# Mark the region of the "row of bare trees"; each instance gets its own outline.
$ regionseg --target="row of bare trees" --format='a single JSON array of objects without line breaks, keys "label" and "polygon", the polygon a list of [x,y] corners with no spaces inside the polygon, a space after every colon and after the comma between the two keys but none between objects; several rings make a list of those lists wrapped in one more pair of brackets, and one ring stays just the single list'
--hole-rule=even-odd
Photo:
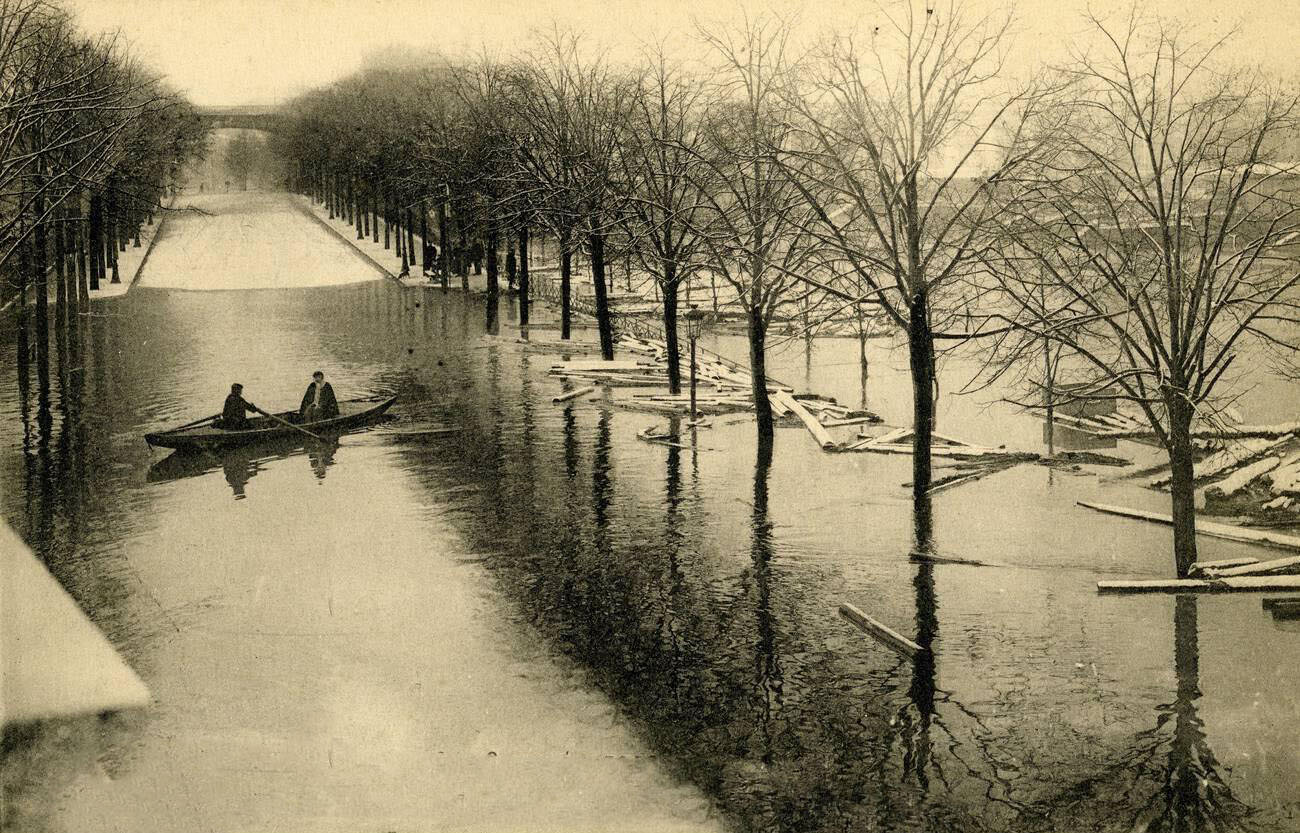
[{"label": "row of bare trees", "polygon": [[[173,186],[179,166],[203,149],[205,132],[192,108],[110,39],[87,39],[64,10],[43,0],[0,0],[0,273],[3,277],[0,304],[18,317],[18,365],[21,386],[26,386],[33,357],[43,390],[47,388],[52,324],[60,361],[64,360],[66,335],[102,282],[120,282],[117,255],[131,243],[140,246],[139,229],[158,213],[164,193]],[[55,303],[53,322],[48,308],[52,290]]]},{"label": "row of bare trees", "polygon": [[[797,308],[832,315],[869,306],[908,346],[914,405],[914,490],[927,492],[941,355],[952,349],[976,354],[993,382],[1011,374],[1028,388],[1035,407],[1096,398],[1129,401],[1141,409],[1172,461],[1176,564],[1181,575],[1195,559],[1192,424],[1212,416],[1237,371],[1260,371],[1262,362],[1234,357],[1296,351],[1296,97],[1256,71],[1228,70],[1218,62],[1229,40],[1199,41],[1167,22],[1134,15],[1116,24],[1092,17],[1080,50],[1055,65],[1015,73],[1003,63],[1010,44],[1009,19],[971,16],[957,3],[906,2],[874,11],[865,31],[798,40],[793,28],[771,18],[697,31],[700,60],[675,62],[661,49],[647,50],[636,67],[616,64],[569,33],[556,31],[516,60],[445,61],[368,71],[294,101],[279,147],[296,168],[299,186],[352,218],[381,214],[409,234],[435,216],[447,277],[450,255],[479,240],[488,255],[488,291],[497,291],[497,249],[517,247],[525,270],[530,234],[556,240],[559,256],[562,336],[568,338],[574,257],[589,264],[603,355],[614,355],[607,268],[612,253],[629,259],[658,286],[673,389],[678,388],[677,317],[681,289],[704,275],[732,289],[725,306],[746,322],[759,434],[771,437],[765,358],[770,323]],[[527,321],[527,272],[517,275]]]}]

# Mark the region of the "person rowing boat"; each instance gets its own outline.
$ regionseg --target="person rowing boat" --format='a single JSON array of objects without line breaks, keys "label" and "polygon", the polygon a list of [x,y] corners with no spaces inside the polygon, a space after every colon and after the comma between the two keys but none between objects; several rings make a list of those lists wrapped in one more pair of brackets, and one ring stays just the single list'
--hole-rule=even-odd
[{"label": "person rowing boat", "polygon": [[245,412],[257,412],[261,411],[256,406],[244,400],[242,396],[242,384],[234,383],[231,387],[231,392],[226,398],[220,420],[216,426],[226,430],[244,430],[248,428],[249,422]]}]

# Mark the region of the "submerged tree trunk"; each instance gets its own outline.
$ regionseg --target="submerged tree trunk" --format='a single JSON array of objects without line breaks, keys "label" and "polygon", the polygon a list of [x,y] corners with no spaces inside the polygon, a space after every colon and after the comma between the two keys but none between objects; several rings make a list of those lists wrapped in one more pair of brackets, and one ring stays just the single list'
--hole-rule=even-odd
[{"label": "submerged tree trunk", "polygon": [[404,217],[404,224],[406,231],[406,252],[410,267],[414,267],[417,261],[415,256],[413,222],[411,209],[409,206],[403,209]]},{"label": "submerged tree trunk", "polygon": [[100,231],[102,223],[102,203],[100,197],[96,194],[92,194],[89,201],[88,217],[85,237],[83,243],[85,248],[89,290],[98,290],[100,280],[103,276],[102,263],[102,246],[100,242]]},{"label": "submerged tree trunk", "polygon": [[750,354],[751,388],[755,411],[759,442],[771,442],[774,435],[774,419],[767,391],[765,344],[767,323],[758,307],[752,305],[748,312],[748,337]]},{"label": "submerged tree trunk", "polygon": [[676,263],[667,259],[664,263],[664,280],[662,285],[663,299],[663,318],[667,355],[669,390],[670,394],[679,394],[681,389],[681,373],[677,328],[678,288],[676,276]]},{"label": "submerged tree trunk", "polygon": [[[48,278],[48,228],[44,220],[38,219],[33,232],[33,285],[35,293],[35,328],[37,371],[39,387],[42,394],[47,394],[49,387],[49,329]],[[40,218],[45,213],[45,200],[39,193],[34,205],[36,216]]]},{"label": "submerged tree trunk", "polygon": [[571,336],[571,307],[572,267],[571,234],[567,229],[559,238],[560,255],[561,299],[561,339],[568,340]]},{"label": "submerged tree trunk", "polygon": [[106,215],[103,223],[105,240],[105,253],[106,261],[111,269],[110,284],[120,284],[121,280],[117,254],[118,253],[117,236],[119,226],[118,213],[119,208],[117,198],[110,193]]},{"label": "submerged tree trunk", "polygon": [[486,288],[489,296],[495,296],[499,293],[498,278],[498,233],[495,226],[491,226],[487,233],[486,262]]},{"label": "submerged tree trunk", "polygon": [[1175,564],[1178,578],[1186,577],[1197,558],[1195,519],[1196,514],[1195,499],[1193,446],[1191,432],[1194,408],[1184,392],[1172,386],[1165,389],[1164,398],[1169,417],[1168,450],[1171,467],[1170,489],[1171,493]]},{"label": "submerged tree trunk", "polygon": [[518,266],[520,325],[527,326],[529,322],[529,270],[528,266],[529,232],[528,225],[525,223],[520,226],[518,236],[519,261]]},{"label": "submerged tree trunk", "polygon": [[928,312],[928,295],[923,291],[914,297],[910,306],[908,332],[910,366],[914,400],[913,449],[913,497],[921,497],[929,491],[932,482],[931,453],[935,403],[935,374],[934,343]]},{"label": "submerged tree trunk", "polygon": [[449,286],[450,266],[450,249],[448,245],[448,224],[446,202],[440,202],[437,211],[439,231],[439,243],[441,247],[441,287],[445,289]]},{"label": "submerged tree trunk", "polygon": [[432,267],[430,252],[428,232],[428,218],[424,203],[421,202],[419,211],[420,223],[420,235],[422,243],[421,258],[421,267],[422,273],[427,273]]},{"label": "submerged tree trunk", "polygon": [[613,333],[607,294],[604,232],[592,231],[589,237],[589,243],[597,322],[603,359],[609,361],[614,359]]}]

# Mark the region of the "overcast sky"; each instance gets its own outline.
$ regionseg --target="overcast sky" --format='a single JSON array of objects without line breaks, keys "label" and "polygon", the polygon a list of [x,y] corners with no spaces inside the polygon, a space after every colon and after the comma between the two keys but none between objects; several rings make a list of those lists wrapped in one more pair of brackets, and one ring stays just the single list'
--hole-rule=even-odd
[{"label": "overcast sky", "polygon": [[[504,54],[521,47],[535,27],[549,27],[552,21],[581,28],[616,55],[633,55],[638,43],[688,33],[694,20],[723,20],[745,8],[795,12],[804,27],[835,26],[870,12],[868,1],[794,0],[745,4],[704,0],[71,0],[66,3],[88,32],[120,31],[138,54],[201,105],[263,104],[277,102],[352,72],[368,57],[392,47],[436,51],[452,55],[476,51],[485,43]],[[1148,0],[1140,6],[1196,25],[1208,34],[1239,26],[1236,59],[1261,61],[1275,72],[1294,74],[1300,33],[1300,0]],[[1023,0],[1015,5],[1021,61],[1062,56],[1074,33],[1080,32],[1079,13],[1090,5],[1082,0]],[[1103,13],[1127,10],[1128,0],[1093,0],[1091,7]],[[982,8],[1006,8],[989,0],[968,0],[967,5]]]}]

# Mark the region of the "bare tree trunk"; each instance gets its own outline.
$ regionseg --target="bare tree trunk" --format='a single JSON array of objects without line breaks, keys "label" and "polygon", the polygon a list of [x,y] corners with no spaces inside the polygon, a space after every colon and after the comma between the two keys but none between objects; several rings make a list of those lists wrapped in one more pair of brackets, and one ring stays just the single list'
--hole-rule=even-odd
[{"label": "bare tree trunk", "polygon": [[18,290],[15,304],[16,342],[16,366],[18,374],[18,386],[23,409],[27,407],[27,398],[30,385],[30,343],[28,326],[27,291],[31,261],[28,241],[19,241],[18,246]]},{"label": "bare tree trunk", "polygon": [[427,273],[432,267],[429,244],[428,229],[428,217],[426,208],[423,202],[421,202],[419,211],[420,223],[420,234],[422,242],[421,261],[421,265],[422,273]]},{"label": "bare tree trunk", "polygon": [[1175,564],[1178,578],[1186,577],[1197,559],[1195,489],[1194,483],[1193,446],[1190,429],[1195,411],[1183,391],[1171,386],[1165,390],[1164,399],[1169,416],[1168,451],[1171,467],[1171,494]]},{"label": "bare tree trunk", "polygon": [[561,234],[559,238],[560,257],[561,297],[561,339],[566,340],[571,338],[571,291],[572,283],[571,279],[572,271],[571,232],[566,229]]},{"label": "bare tree trunk", "polygon": [[525,223],[520,226],[518,235],[519,261],[519,290],[518,294],[520,315],[519,319],[521,326],[527,326],[529,322],[529,273],[528,262],[529,232],[528,225]]},{"label": "bare tree trunk", "polygon": [[486,262],[486,285],[488,296],[495,296],[499,293],[498,278],[498,247],[499,243],[498,232],[494,224],[490,224],[487,233]]},{"label": "bare tree trunk", "polygon": [[416,260],[414,246],[414,240],[413,221],[411,209],[408,205],[403,211],[404,215],[404,224],[406,231],[406,251],[410,266],[414,267]]},{"label": "bare tree trunk", "polygon": [[111,268],[110,284],[120,284],[121,280],[117,254],[118,254],[119,210],[118,198],[110,192],[110,197],[108,205],[108,210],[105,220],[105,253],[107,261]]},{"label": "bare tree trunk", "polygon": [[448,223],[446,205],[445,201],[440,201],[437,210],[439,233],[439,243],[441,247],[441,284],[444,289],[448,288],[451,265],[450,250],[448,243]]},{"label": "bare tree trunk", "polygon": [[413,259],[409,255],[409,248],[403,226],[403,213],[400,206],[395,205],[394,213],[397,224],[395,228],[397,252],[400,262],[400,275],[404,276],[409,274],[409,267]]},{"label": "bare tree trunk", "polygon": [[56,220],[54,228],[54,241],[56,296],[55,332],[61,371],[66,352],[64,348],[68,318],[68,273],[66,259],[66,209],[60,209],[56,214]]},{"label": "bare tree trunk", "polygon": [[462,290],[469,291],[469,251],[466,225],[463,218],[458,216],[456,224],[457,228],[458,247],[457,270],[461,278]]},{"label": "bare tree trunk", "polygon": [[931,452],[935,402],[934,397],[935,369],[933,336],[929,319],[927,294],[921,291],[911,300],[908,330],[909,354],[914,403],[913,470],[913,498],[922,498],[929,490],[932,481]]},{"label": "bare tree trunk", "polygon": [[593,231],[589,236],[592,275],[595,292],[596,315],[603,360],[613,360],[614,354],[612,325],[608,303],[606,279],[605,247],[604,234],[599,231]]},{"label": "bare tree trunk", "polygon": [[[43,219],[38,219],[33,232],[33,255],[32,262],[35,296],[36,353],[38,382],[39,388],[43,393],[48,391],[49,379],[49,329],[48,278],[48,227]],[[45,198],[38,193],[34,206],[35,215],[39,218],[45,213]]]},{"label": "bare tree trunk", "polygon": [[102,226],[102,199],[97,193],[90,196],[86,238],[84,242],[87,255],[87,263],[89,278],[89,290],[99,291],[100,280],[104,277],[103,261]]},{"label": "bare tree trunk", "polygon": [[759,441],[770,443],[774,436],[774,419],[767,391],[765,344],[767,323],[757,307],[751,306],[748,313],[748,337],[750,352],[751,388],[755,411]]},{"label": "bare tree trunk", "polygon": [[392,215],[391,198],[386,198],[384,209],[384,225],[383,242],[385,250],[389,250],[392,245],[391,235]]},{"label": "bare tree trunk", "polygon": [[681,389],[681,372],[677,328],[678,286],[676,275],[676,263],[670,259],[665,259],[663,263],[664,279],[662,286],[663,298],[663,316],[668,368],[669,390],[671,394],[679,394]]}]

